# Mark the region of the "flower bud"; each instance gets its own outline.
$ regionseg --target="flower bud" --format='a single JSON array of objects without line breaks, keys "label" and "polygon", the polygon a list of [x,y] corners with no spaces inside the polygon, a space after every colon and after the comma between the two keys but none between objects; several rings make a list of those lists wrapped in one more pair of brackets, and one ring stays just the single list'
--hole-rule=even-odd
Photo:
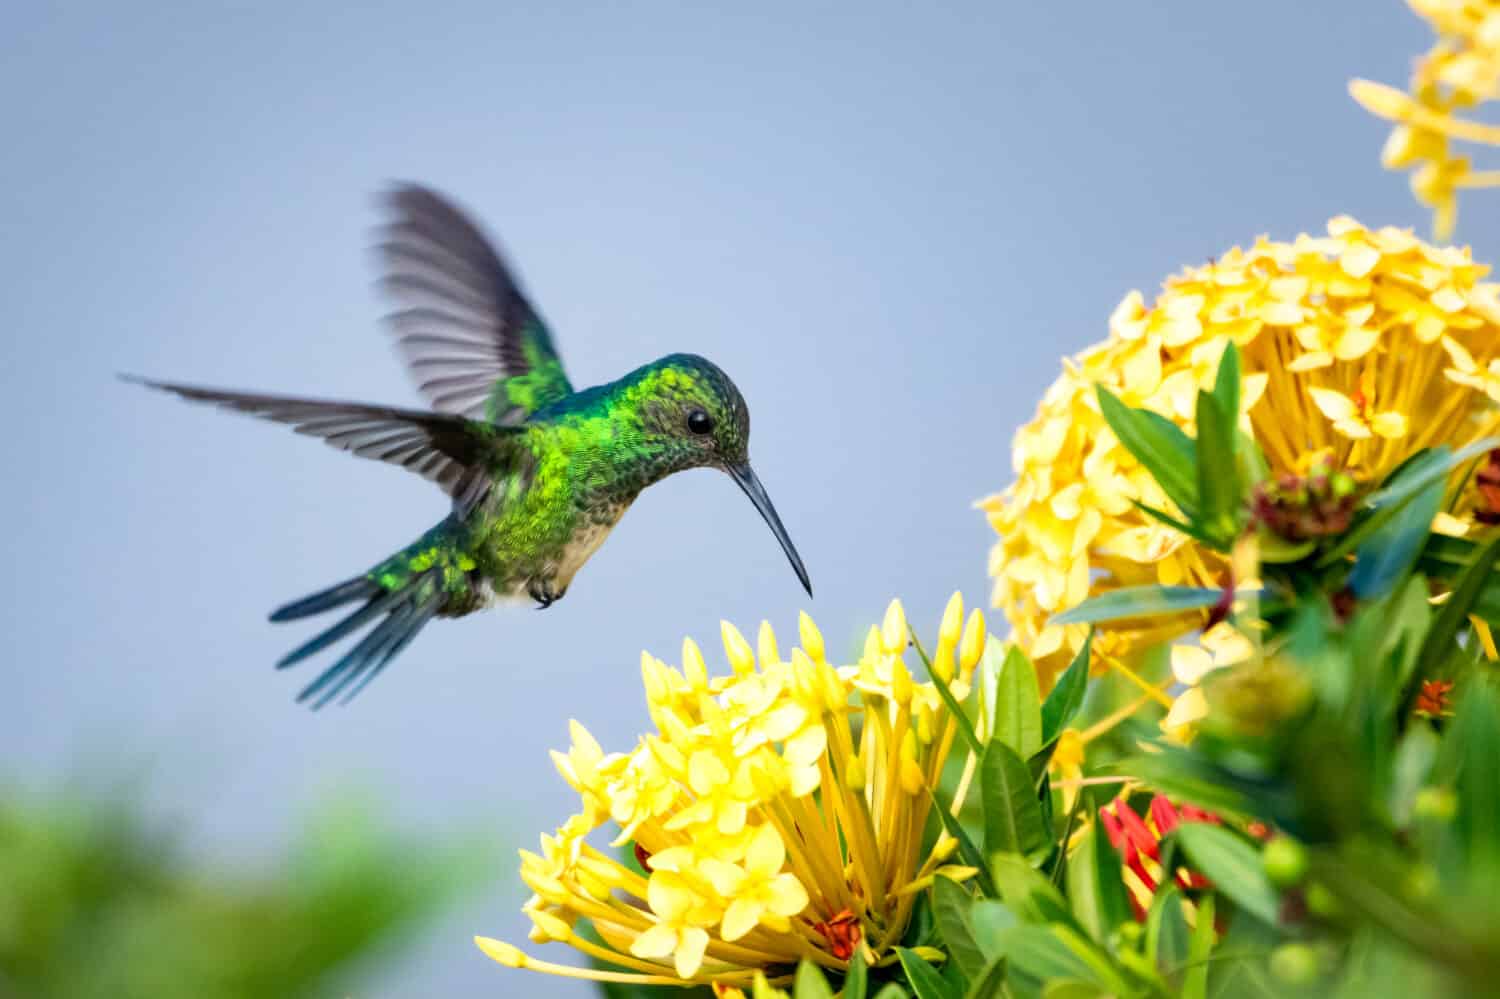
[{"label": "flower bud", "polygon": [[524,953],[512,945],[496,939],[480,936],[475,936],[474,941],[481,951],[494,960],[507,967],[519,969],[525,967],[528,959]]},{"label": "flower bud", "polygon": [[939,630],[939,645],[946,645],[951,648],[956,648],[961,640],[964,612],[963,598],[960,592],[955,591],[948,602],[945,608]]},{"label": "flower bud", "polygon": [[696,691],[707,690],[708,680],[708,675],[705,661],[699,646],[692,638],[684,638],[682,650],[682,665],[684,677],[691,688]]},{"label": "flower bud", "polygon": [[754,653],[749,644],[740,631],[731,623],[726,620],[721,622],[721,637],[730,666],[737,675],[744,675],[753,672],[755,667]]},{"label": "flower bud", "polygon": [[766,668],[772,664],[782,662],[774,631],[769,621],[763,620],[759,627],[757,639],[757,656],[762,668]]},{"label": "flower bud", "polygon": [[969,615],[962,636],[959,648],[959,667],[961,677],[966,680],[971,676],[983,654],[986,640],[986,625],[983,612],[976,607]]},{"label": "flower bud", "polygon": [[909,640],[905,613],[899,599],[893,599],[888,606],[881,629],[881,645],[887,654],[896,655],[905,650]]},{"label": "flower bud", "polygon": [[799,612],[799,636],[802,647],[814,664],[824,662],[826,652],[823,637],[811,617],[805,612]]}]

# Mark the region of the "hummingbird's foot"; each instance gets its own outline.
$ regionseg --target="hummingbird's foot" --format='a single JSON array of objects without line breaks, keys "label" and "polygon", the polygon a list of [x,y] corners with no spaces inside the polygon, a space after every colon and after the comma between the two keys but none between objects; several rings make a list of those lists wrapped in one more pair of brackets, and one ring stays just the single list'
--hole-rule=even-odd
[{"label": "hummingbird's foot", "polygon": [[545,580],[533,580],[528,587],[529,595],[538,602],[537,610],[544,609],[548,607],[565,594],[567,588],[557,589],[551,581]]}]

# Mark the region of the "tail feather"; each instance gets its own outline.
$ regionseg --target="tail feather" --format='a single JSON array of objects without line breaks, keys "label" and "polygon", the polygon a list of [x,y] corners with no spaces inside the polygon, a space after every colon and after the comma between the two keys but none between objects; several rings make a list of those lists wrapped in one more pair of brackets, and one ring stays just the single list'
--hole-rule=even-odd
[{"label": "tail feather", "polygon": [[403,590],[380,590],[377,586],[377,593],[364,606],[287,654],[276,663],[276,668],[283,669],[293,665],[331,645],[360,627],[380,613],[390,610],[394,604],[403,599]]},{"label": "tail feather", "polygon": [[292,650],[277,663],[278,669],[294,665],[367,627],[368,631],[299,693],[297,701],[318,709],[339,698],[346,704],[397,656],[432,618],[452,606],[451,602],[466,584],[464,575],[475,567],[463,557],[459,526],[451,517],[433,527],[412,544],[374,566],[369,572],[284,606],[271,615],[275,622],[305,617],[348,604],[363,601],[349,614]]},{"label": "tail feather", "polygon": [[378,596],[383,588],[367,575],[361,575],[282,606],[271,613],[270,618],[271,622],[284,622],[318,614],[354,601]]}]

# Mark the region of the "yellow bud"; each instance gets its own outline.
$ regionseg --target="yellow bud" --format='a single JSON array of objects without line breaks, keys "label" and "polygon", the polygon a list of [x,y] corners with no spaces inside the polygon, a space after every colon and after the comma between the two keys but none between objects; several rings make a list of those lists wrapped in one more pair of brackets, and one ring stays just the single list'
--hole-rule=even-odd
[{"label": "yellow bud", "polygon": [[909,671],[902,660],[898,658],[892,661],[891,678],[892,698],[899,705],[904,705],[910,702],[913,691],[913,682]]},{"label": "yellow bud", "polygon": [[881,643],[885,652],[893,655],[898,654],[906,648],[909,640],[905,613],[899,599],[893,599],[888,606],[881,630]]},{"label": "yellow bud", "polygon": [[965,626],[959,648],[959,661],[960,675],[965,681],[971,676],[983,653],[987,635],[984,614],[976,607],[970,614]]},{"label": "yellow bud", "polygon": [[939,631],[939,645],[945,644],[951,648],[956,648],[961,638],[964,607],[961,592],[955,591],[948,602],[944,611]]},{"label": "yellow bud", "polygon": [[857,754],[849,758],[845,771],[845,784],[852,792],[861,793],[865,788],[867,776],[862,758]]},{"label": "yellow bud", "polygon": [[754,653],[746,639],[734,625],[727,621],[721,621],[721,638],[731,667],[736,674],[743,675],[753,672],[755,666]]},{"label": "yellow bud", "polygon": [[880,629],[872,625],[866,635],[864,644],[862,661],[873,661],[881,655],[882,647]]},{"label": "yellow bud", "polygon": [[573,930],[565,921],[549,911],[538,909],[528,913],[536,929],[548,940],[560,942],[567,942],[573,936]]},{"label": "yellow bud", "polygon": [[528,960],[526,955],[513,945],[491,938],[476,935],[473,940],[480,950],[492,959],[505,966],[518,969],[526,966]]},{"label": "yellow bud", "polygon": [[930,705],[924,704],[915,713],[915,727],[918,739],[924,746],[932,743],[934,732],[934,714]]},{"label": "yellow bud", "polygon": [[642,650],[640,663],[643,683],[648,703],[655,703],[666,699],[667,687],[654,659],[648,652]]},{"label": "yellow bud", "polygon": [[941,862],[952,856],[956,851],[959,845],[959,841],[944,832],[939,838],[932,851],[932,856]]},{"label": "yellow bud", "polygon": [[932,673],[945,684],[951,684],[954,673],[954,654],[955,646],[940,639],[931,662]]},{"label": "yellow bud", "polygon": [[925,780],[921,767],[917,764],[916,753],[917,746],[915,733],[908,729],[902,740],[899,765],[899,780],[902,788],[908,795],[916,795],[924,788]]},{"label": "yellow bud", "polygon": [[799,612],[799,636],[802,647],[813,662],[820,663],[824,661],[826,653],[823,637],[816,625],[806,612]]},{"label": "yellow bud", "polygon": [[836,669],[831,665],[825,662],[819,668],[819,675],[822,682],[824,703],[826,708],[829,712],[840,712],[844,710],[848,702],[848,693]]},{"label": "yellow bud", "polygon": [[[587,895],[597,901],[607,901],[613,892],[609,884],[584,868],[580,867],[575,870],[575,876],[579,885]],[[553,937],[560,941],[566,942],[567,937]]]},{"label": "yellow bud", "polygon": [[760,625],[757,640],[757,653],[759,661],[763,668],[782,661],[778,648],[774,631],[768,620],[763,620]]},{"label": "yellow bud", "polygon": [[706,664],[700,648],[692,638],[684,638],[682,650],[682,666],[685,679],[693,690],[705,690],[708,683],[708,676]]}]

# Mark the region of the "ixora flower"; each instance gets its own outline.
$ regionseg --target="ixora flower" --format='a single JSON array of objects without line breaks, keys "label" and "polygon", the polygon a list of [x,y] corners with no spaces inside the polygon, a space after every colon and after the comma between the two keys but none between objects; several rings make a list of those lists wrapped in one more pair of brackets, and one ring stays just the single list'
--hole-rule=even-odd
[{"label": "ixora flower", "polygon": [[1369,112],[1396,123],[1382,151],[1382,164],[1390,170],[1412,170],[1411,185],[1417,199],[1434,210],[1434,232],[1439,239],[1450,236],[1456,217],[1458,191],[1462,189],[1500,186],[1500,170],[1474,171],[1468,157],[1456,155],[1449,146],[1452,140],[1500,147],[1500,127],[1458,117],[1460,113],[1500,97],[1500,0],[1408,0],[1415,13],[1427,20],[1439,38],[1434,47],[1416,62],[1407,92],[1366,80],[1352,80],[1349,93]]},{"label": "ixora flower", "polygon": [[[558,770],[580,795],[582,810],[541,841],[540,853],[522,852],[521,876],[535,894],[523,908],[533,922],[532,941],[567,943],[597,962],[593,970],[543,962],[500,940],[475,938],[486,954],[508,966],[602,981],[665,984],[711,983],[727,991],[783,985],[801,960],[841,972],[857,951],[871,967],[892,962],[918,896],[939,873],[962,881],[975,871],[946,863],[958,844],[945,834],[924,854],[923,835],[936,786],[959,729],[934,684],[915,682],[904,658],[910,637],[902,605],[893,601],[881,627],[871,629],[858,664],[838,667],[828,661],[820,632],[804,613],[799,624],[801,646],[783,658],[771,625],[762,623],[756,649],[727,621],[721,635],[731,675],[711,678],[698,645],[685,640],[680,670],[643,653],[642,672],[650,714],[657,729],[626,753],[608,753],[575,721],[570,751],[553,755]],[[986,639],[983,615],[975,609],[964,623],[962,599],[955,593],[944,615],[931,667],[960,697],[968,691]],[[591,833],[611,826],[607,844],[589,843]]]},{"label": "ixora flower", "polygon": [[[1161,865],[1161,840],[1173,832],[1182,822],[1220,823],[1219,817],[1190,805],[1176,806],[1164,795],[1154,794],[1145,819],[1135,812],[1122,796],[1099,810],[1099,820],[1112,846],[1121,856],[1123,867],[1122,873],[1128,892],[1129,902],[1138,921],[1144,922],[1153,898],[1160,884],[1166,877]],[[1175,870],[1175,879],[1182,888],[1197,889],[1208,887],[1209,883],[1202,875],[1185,868]]]},{"label": "ixora flower", "polygon": [[[1045,393],[1036,418],[1018,432],[1014,444],[1015,483],[978,504],[1000,537],[990,557],[994,604],[1004,610],[1016,640],[1036,663],[1044,684],[1081,648],[1088,627],[1050,625],[1049,618],[1091,596],[1125,586],[1156,584],[1225,587],[1244,583],[1221,556],[1138,510],[1137,501],[1166,511],[1175,509],[1151,475],[1121,445],[1100,414],[1096,385],[1192,431],[1197,392],[1212,387],[1221,355],[1231,340],[1238,345],[1243,369],[1240,426],[1254,437],[1275,474],[1299,483],[1328,468],[1372,485],[1418,449],[1444,444],[1459,447],[1493,433],[1500,421],[1500,286],[1483,281],[1489,268],[1474,262],[1468,250],[1430,245],[1403,229],[1370,229],[1341,216],[1330,221],[1326,236],[1279,242],[1264,238],[1172,277],[1150,307],[1138,292],[1128,294],[1111,316],[1108,339],[1065,362],[1063,376]],[[1208,613],[1194,611],[1100,630],[1095,643],[1096,663],[1118,663],[1125,654],[1208,625]],[[1473,525],[1477,493],[1471,485],[1456,509],[1442,516],[1443,533],[1464,533]],[[1287,497],[1267,494],[1265,513],[1278,513]],[[1326,513],[1335,513],[1343,497],[1329,494]]]}]

